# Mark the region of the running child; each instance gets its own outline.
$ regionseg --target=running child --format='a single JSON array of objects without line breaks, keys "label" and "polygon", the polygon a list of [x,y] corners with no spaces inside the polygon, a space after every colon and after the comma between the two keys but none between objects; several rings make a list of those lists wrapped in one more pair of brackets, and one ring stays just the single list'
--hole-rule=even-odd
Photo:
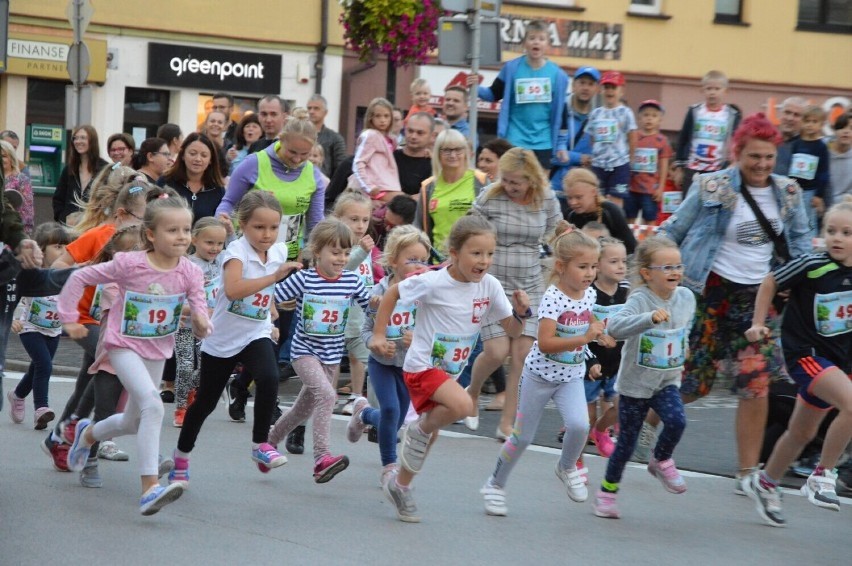
[{"label": "running child", "polygon": [[616,500],[622,474],[633,451],[648,410],[653,408],[665,425],[647,465],[648,473],[659,479],[667,491],[677,494],[686,492],[686,485],[671,458],[686,426],[686,418],[679,390],[688,336],[695,313],[695,296],[687,288],[679,286],[683,276],[683,266],[679,249],[672,241],[662,237],[650,237],[638,246],[634,257],[636,274],[634,280],[634,287],[622,309],[609,319],[608,332],[614,340],[625,340],[616,386],[619,395],[618,406],[619,437],[608,463],[604,479],[595,499],[594,512],[597,517],[620,518]]},{"label": "running child", "polygon": [[482,325],[499,321],[509,337],[518,337],[523,330],[525,319],[529,317],[529,298],[523,290],[515,290],[511,304],[499,282],[488,273],[496,246],[496,228],[482,216],[462,216],[452,227],[448,240],[450,263],[448,267],[405,280],[391,286],[383,297],[376,316],[371,343],[373,351],[387,357],[394,351],[386,335],[392,314],[398,303],[408,305],[419,301],[414,337],[403,364],[403,376],[414,406],[420,417],[403,429],[400,473],[383,485],[385,496],[392,502],[401,521],[418,523],[420,519],[410,488],[413,477],[420,472],[429,449],[441,428],[473,414],[473,400],[456,381],[463,371]]},{"label": "running child", "polygon": [[[362,339],[371,352],[368,362],[370,381],[379,404],[379,409],[371,407],[363,396],[356,399],[347,432],[348,439],[352,442],[359,441],[366,425],[371,425],[377,432],[382,469],[380,480],[382,486],[398,470],[396,445],[398,431],[403,424],[410,404],[410,397],[406,387],[402,370],[405,357],[412,340],[418,304],[397,304],[392,314],[386,333],[392,353],[386,356],[373,348],[372,340],[376,310],[371,308],[361,329]],[[431,245],[427,235],[412,225],[395,227],[390,233],[386,244],[383,262],[389,273],[372,288],[371,302],[378,302],[391,286],[404,280],[428,264]]]},{"label": "running child", "polygon": [[588,344],[603,335],[604,324],[593,316],[592,309],[597,298],[591,285],[595,278],[600,254],[599,243],[579,231],[565,231],[554,239],[551,245],[555,260],[550,285],[543,295],[538,312],[539,323],[538,336],[525,360],[521,379],[518,409],[512,433],[502,446],[494,471],[480,491],[485,501],[485,510],[488,515],[503,516],[507,514],[505,487],[510,473],[534,437],[548,402],[553,400],[562,417],[565,429],[560,460],[555,465],[555,474],[564,485],[571,500],[583,503],[589,496],[582,473],[577,464],[586,443],[589,427],[584,410],[586,402],[583,379]]},{"label": "running child", "polygon": [[326,483],[348,467],[349,461],[346,455],[333,456],[329,449],[332,410],[336,401],[336,393],[332,385],[344,352],[344,331],[354,303],[365,311],[369,304],[369,294],[358,274],[345,269],[349,253],[356,241],[352,231],[347,225],[335,218],[326,218],[313,228],[307,246],[313,258],[314,267],[299,272],[275,286],[275,302],[297,299],[297,320],[291,348],[292,366],[304,384],[294,404],[273,426],[269,434],[269,443],[276,445],[294,429],[313,415],[312,431],[313,437],[314,477],[315,483]]},{"label": "running child", "polygon": [[778,484],[789,466],[814,437],[830,408],[835,407],[840,411],[827,430],[819,463],[800,490],[812,504],[822,508],[839,511],[840,507],[836,492],[837,464],[852,435],[852,300],[852,197],[847,196],[829,210],[824,217],[824,233],[827,251],[801,256],[778,268],[765,277],[758,292],[752,326],[745,335],[752,342],[765,338],[770,332],[765,323],[768,308],[777,291],[789,289],[791,293],[782,322],[781,337],[783,351],[790,375],[799,386],[799,393],[786,431],[777,442],[763,470],[755,472],[744,485],[747,495],[755,501],[758,513],[769,526],[785,527]]},{"label": "running child", "polygon": [[[218,219],[211,217],[206,217],[198,220],[193,226],[192,237],[193,254],[189,256],[190,260],[201,268],[204,278],[204,287],[208,308],[208,312],[211,316],[221,284],[221,272],[220,255],[224,247],[228,231]],[[175,336],[176,377],[175,381],[176,407],[174,414],[173,425],[178,428],[182,427],[188,405],[192,404],[199,384],[200,344],[193,335],[191,328],[181,325]]]},{"label": "running child", "polygon": [[[286,242],[276,242],[282,217],[281,206],[273,194],[262,190],[253,190],[246,193],[239,202],[235,214],[242,236],[230,244],[221,257],[221,277],[211,321],[218,330],[202,341],[199,383],[194,402],[188,407],[174,455],[175,468],[169,475],[169,484],[189,485],[189,457],[204,421],[214,410],[237,363],[241,363],[251,374],[255,382],[254,420],[252,430],[251,459],[262,473],[286,464],[287,460],[268,439],[272,413],[276,402],[278,390],[278,369],[270,310],[276,306],[272,296],[274,284],[301,267],[300,263],[287,261],[288,247]],[[205,297],[204,310],[208,309]]]},{"label": "running child", "polygon": [[[616,424],[618,412],[615,391],[615,383],[620,363],[623,343],[615,341],[606,331],[609,319],[622,308],[627,299],[630,287],[625,278],[627,270],[627,254],[623,243],[617,239],[605,237],[598,240],[601,248],[597,277],[592,287],[596,294],[596,301],[592,311],[595,318],[604,324],[604,333],[594,342],[589,344],[589,350],[593,358],[587,361],[588,373],[584,382],[586,399],[591,427],[590,436],[595,444],[600,455],[607,458],[611,456],[615,446],[609,434],[609,428]],[[597,418],[597,403],[601,397],[601,416]]]},{"label": "running child", "polygon": [[[147,205],[144,220],[146,250],[119,254],[110,262],[81,268],[70,277],[58,300],[59,314],[67,333],[73,338],[83,338],[87,332],[86,327],[78,323],[77,304],[86,285],[114,282],[119,284],[118,303],[123,303],[123,316],[108,316],[103,345],[105,352],[129,396],[125,411],[93,424],[88,418],[80,419],[76,426],[74,440],[68,453],[68,468],[79,472],[86,464],[91,446],[98,440],[136,433],[142,493],[139,505],[142,515],[152,515],[181,496],[183,485],[161,486],[158,481],[158,454],[160,433],[164,411],[158,392],[165,360],[171,356],[174,346],[174,336],[185,304],[189,303],[194,331],[198,337],[205,337],[211,328],[206,309],[201,270],[184,257],[190,243],[192,215],[184,200],[166,195]],[[90,370],[98,370],[98,359]]]},{"label": "running child", "polygon": [[[10,417],[13,423],[22,423],[25,416],[25,399],[32,391],[34,410],[34,430],[44,430],[55,417],[54,411],[49,407],[48,398],[49,383],[55,353],[58,346],[62,327],[58,317],[55,295],[38,298],[23,297],[18,308],[20,315],[12,324],[11,330],[19,334],[21,342],[30,357],[31,362],[26,372],[14,390],[10,390],[7,395],[10,405]],[[66,245],[72,242],[72,238],[66,227],[54,222],[48,222],[37,227],[33,236],[43,255],[42,267],[49,266],[64,253]]]}]

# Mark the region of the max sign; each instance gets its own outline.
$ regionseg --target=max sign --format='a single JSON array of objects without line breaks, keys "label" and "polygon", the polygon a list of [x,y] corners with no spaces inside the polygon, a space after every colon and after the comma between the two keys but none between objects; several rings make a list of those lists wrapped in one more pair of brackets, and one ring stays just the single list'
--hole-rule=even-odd
[{"label": "max sign", "polygon": [[240,51],[202,48],[180,45],[149,43],[148,54],[148,82],[153,85],[162,85],[176,87],[186,87],[218,91],[241,92],[263,94],[280,91],[282,56]]}]

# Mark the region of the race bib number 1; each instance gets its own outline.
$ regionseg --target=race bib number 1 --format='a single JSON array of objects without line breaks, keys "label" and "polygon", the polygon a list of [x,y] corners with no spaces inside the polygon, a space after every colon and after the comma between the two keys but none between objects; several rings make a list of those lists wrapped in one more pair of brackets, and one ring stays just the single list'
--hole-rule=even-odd
[{"label": "race bib number 1", "polygon": [[591,309],[595,319],[604,323],[604,333],[607,333],[608,319],[614,315],[622,309],[624,305],[620,304],[606,306],[596,304]]},{"label": "race bib number 1", "polygon": [[668,370],[682,367],[685,361],[686,341],[686,328],[666,330],[648,330],[641,335],[637,364],[643,367],[656,370]]},{"label": "race bib number 1", "polygon": [[478,333],[467,335],[455,335],[440,333],[435,333],[433,340],[431,358],[433,367],[443,370],[454,379],[462,373],[478,337]]},{"label": "race bib number 1", "polygon": [[852,291],[845,291],[828,294],[816,294],[814,301],[814,317],[818,333],[823,336],[832,336],[852,332]]},{"label": "race bib number 1", "polygon": [[173,295],[154,295],[127,291],[125,295],[124,308],[124,316],[121,333],[125,336],[135,338],[158,338],[170,335],[177,331],[185,299],[185,294]]}]

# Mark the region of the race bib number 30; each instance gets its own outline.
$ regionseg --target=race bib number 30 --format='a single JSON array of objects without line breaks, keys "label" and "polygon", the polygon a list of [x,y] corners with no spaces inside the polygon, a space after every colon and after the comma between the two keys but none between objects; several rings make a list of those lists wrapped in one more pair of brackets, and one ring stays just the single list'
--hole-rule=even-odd
[{"label": "race bib number 30", "polygon": [[[564,365],[576,365],[583,364],[585,360],[584,352],[585,348],[581,346],[573,350],[545,355],[546,359]],[[584,324],[572,326],[557,323],[556,328],[556,336],[562,338],[571,338],[585,334],[589,328],[589,324]]]},{"label": "race bib number 30", "polygon": [[637,363],[643,367],[656,370],[669,370],[682,367],[685,361],[686,341],[686,328],[666,330],[648,330],[641,335]]},{"label": "race bib number 30", "polygon": [[266,320],[269,315],[272,298],[272,286],[239,300],[231,301],[227,308],[227,312],[236,316],[256,321]]},{"label": "race bib number 30", "polygon": [[468,359],[478,337],[478,333],[467,335],[455,335],[439,333],[435,333],[433,340],[431,358],[433,367],[444,370],[449,375],[455,379],[461,374],[467,364]]},{"label": "race bib number 30", "polygon": [[386,338],[389,340],[398,340],[402,339],[405,333],[414,328],[416,313],[416,306],[411,304],[407,305],[397,302],[397,303],[391,315],[389,323],[386,332]]},{"label": "race bib number 30", "polygon": [[852,291],[845,291],[828,294],[816,294],[814,301],[814,316],[818,333],[823,336],[832,336],[852,332]]},{"label": "race bib number 30", "polygon": [[344,332],[352,299],[345,297],[324,297],[305,293],[303,300],[302,309],[302,322],[305,333],[311,336],[341,336]]},{"label": "race bib number 30", "polygon": [[58,316],[58,311],[56,302],[48,298],[33,298],[31,303],[27,321],[37,327],[51,330],[61,328],[61,323]]},{"label": "race bib number 30", "polygon": [[156,295],[127,291],[125,295],[124,306],[124,318],[122,322],[122,335],[134,338],[158,338],[170,335],[176,332],[185,300],[185,294],[173,295]]}]

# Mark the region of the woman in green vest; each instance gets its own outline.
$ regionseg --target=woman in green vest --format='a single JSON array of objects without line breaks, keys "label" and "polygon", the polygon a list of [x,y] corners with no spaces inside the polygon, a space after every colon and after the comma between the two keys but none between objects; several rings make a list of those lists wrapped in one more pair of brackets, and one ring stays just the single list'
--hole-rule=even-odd
[{"label": "woman in green vest", "polygon": [[263,151],[249,155],[235,170],[230,178],[226,193],[216,211],[217,215],[230,224],[230,214],[248,190],[259,189],[271,192],[281,204],[283,215],[278,237],[278,242],[286,242],[289,248],[288,259],[295,260],[309,232],[323,217],[326,182],[320,169],[315,167],[308,159],[317,138],[316,129],[309,120],[291,117],[287,122],[278,140]]}]

